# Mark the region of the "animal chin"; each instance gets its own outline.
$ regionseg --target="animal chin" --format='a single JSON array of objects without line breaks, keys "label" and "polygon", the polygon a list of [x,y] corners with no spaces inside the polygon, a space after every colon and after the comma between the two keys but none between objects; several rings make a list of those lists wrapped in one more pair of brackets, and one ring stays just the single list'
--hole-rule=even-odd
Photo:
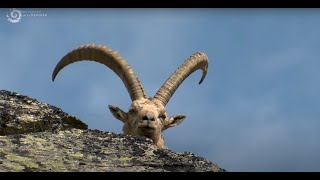
[{"label": "animal chin", "polygon": [[146,127],[144,128],[139,128],[139,132],[140,130],[139,134],[148,138],[151,138],[152,140],[152,136],[153,137],[155,133],[155,129],[154,128]]},{"label": "animal chin", "polygon": [[157,128],[151,126],[145,125],[143,126],[139,126],[139,129],[144,130],[153,130]]},{"label": "animal chin", "polygon": [[140,133],[141,133],[146,136],[146,135],[150,135],[153,134],[156,129],[155,127],[149,126],[139,126],[139,129]]}]

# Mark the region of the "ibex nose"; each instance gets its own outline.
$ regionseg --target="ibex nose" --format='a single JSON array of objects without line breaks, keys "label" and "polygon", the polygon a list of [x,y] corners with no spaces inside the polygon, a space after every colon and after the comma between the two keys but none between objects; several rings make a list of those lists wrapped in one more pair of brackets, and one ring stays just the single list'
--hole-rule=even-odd
[{"label": "ibex nose", "polygon": [[151,115],[147,115],[149,114],[145,115],[144,115],[142,119],[142,120],[146,120],[155,121],[154,117]]}]

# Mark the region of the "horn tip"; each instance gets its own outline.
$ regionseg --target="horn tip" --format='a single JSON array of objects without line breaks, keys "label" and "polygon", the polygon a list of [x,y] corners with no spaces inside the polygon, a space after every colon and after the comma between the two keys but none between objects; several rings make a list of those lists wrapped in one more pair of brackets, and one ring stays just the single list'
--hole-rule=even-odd
[{"label": "horn tip", "polygon": [[52,76],[52,81],[53,83],[55,79],[57,74],[55,73],[53,73]]},{"label": "horn tip", "polygon": [[205,70],[199,82],[199,85],[202,83],[206,76],[206,72],[207,73]]}]

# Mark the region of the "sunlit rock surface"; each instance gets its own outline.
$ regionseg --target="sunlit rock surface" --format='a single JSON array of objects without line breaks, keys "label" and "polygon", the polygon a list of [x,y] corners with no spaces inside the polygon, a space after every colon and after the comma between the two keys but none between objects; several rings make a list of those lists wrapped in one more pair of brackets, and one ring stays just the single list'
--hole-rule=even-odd
[{"label": "sunlit rock surface", "polygon": [[174,171],[178,172],[197,171],[224,172],[225,170],[203,158],[195,156],[194,154],[186,152],[182,153],[177,153],[170,150],[159,150],[153,145],[151,140],[144,137],[139,137],[87,129],[87,125],[82,122],[77,118],[64,112],[58,108],[38,101],[29,97],[12,92],[1,90],[0,93],[0,171],[53,171],[57,172],[66,171],[91,171],[95,172],[100,171],[114,171],[118,172],[127,171],[133,172],[164,171]]}]

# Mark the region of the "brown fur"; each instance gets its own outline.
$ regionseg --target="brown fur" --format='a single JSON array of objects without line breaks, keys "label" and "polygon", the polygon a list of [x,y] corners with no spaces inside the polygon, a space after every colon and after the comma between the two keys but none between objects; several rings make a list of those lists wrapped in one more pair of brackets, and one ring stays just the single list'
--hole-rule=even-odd
[{"label": "brown fur", "polygon": [[[144,136],[153,140],[154,144],[159,148],[162,149],[166,147],[164,143],[164,139],[161,132],[170,127],[176,126],[181,123],[181,122],[185,117],[184,115],[180,115],[179,118],[170,117],[170,118],[167,117],[166,110],[160,101],[156,99],[145,99],[144,98],[137,100],[133,101],[129,109],[128,113],[123,112],[122,110],[115,106],[109,105],[110,110],[114,116],[116,118],[120,120],[124,123],[123,130],[124,134],[133,135]],[[151,117],[148,120],[144,119],[145,116]]]}]

